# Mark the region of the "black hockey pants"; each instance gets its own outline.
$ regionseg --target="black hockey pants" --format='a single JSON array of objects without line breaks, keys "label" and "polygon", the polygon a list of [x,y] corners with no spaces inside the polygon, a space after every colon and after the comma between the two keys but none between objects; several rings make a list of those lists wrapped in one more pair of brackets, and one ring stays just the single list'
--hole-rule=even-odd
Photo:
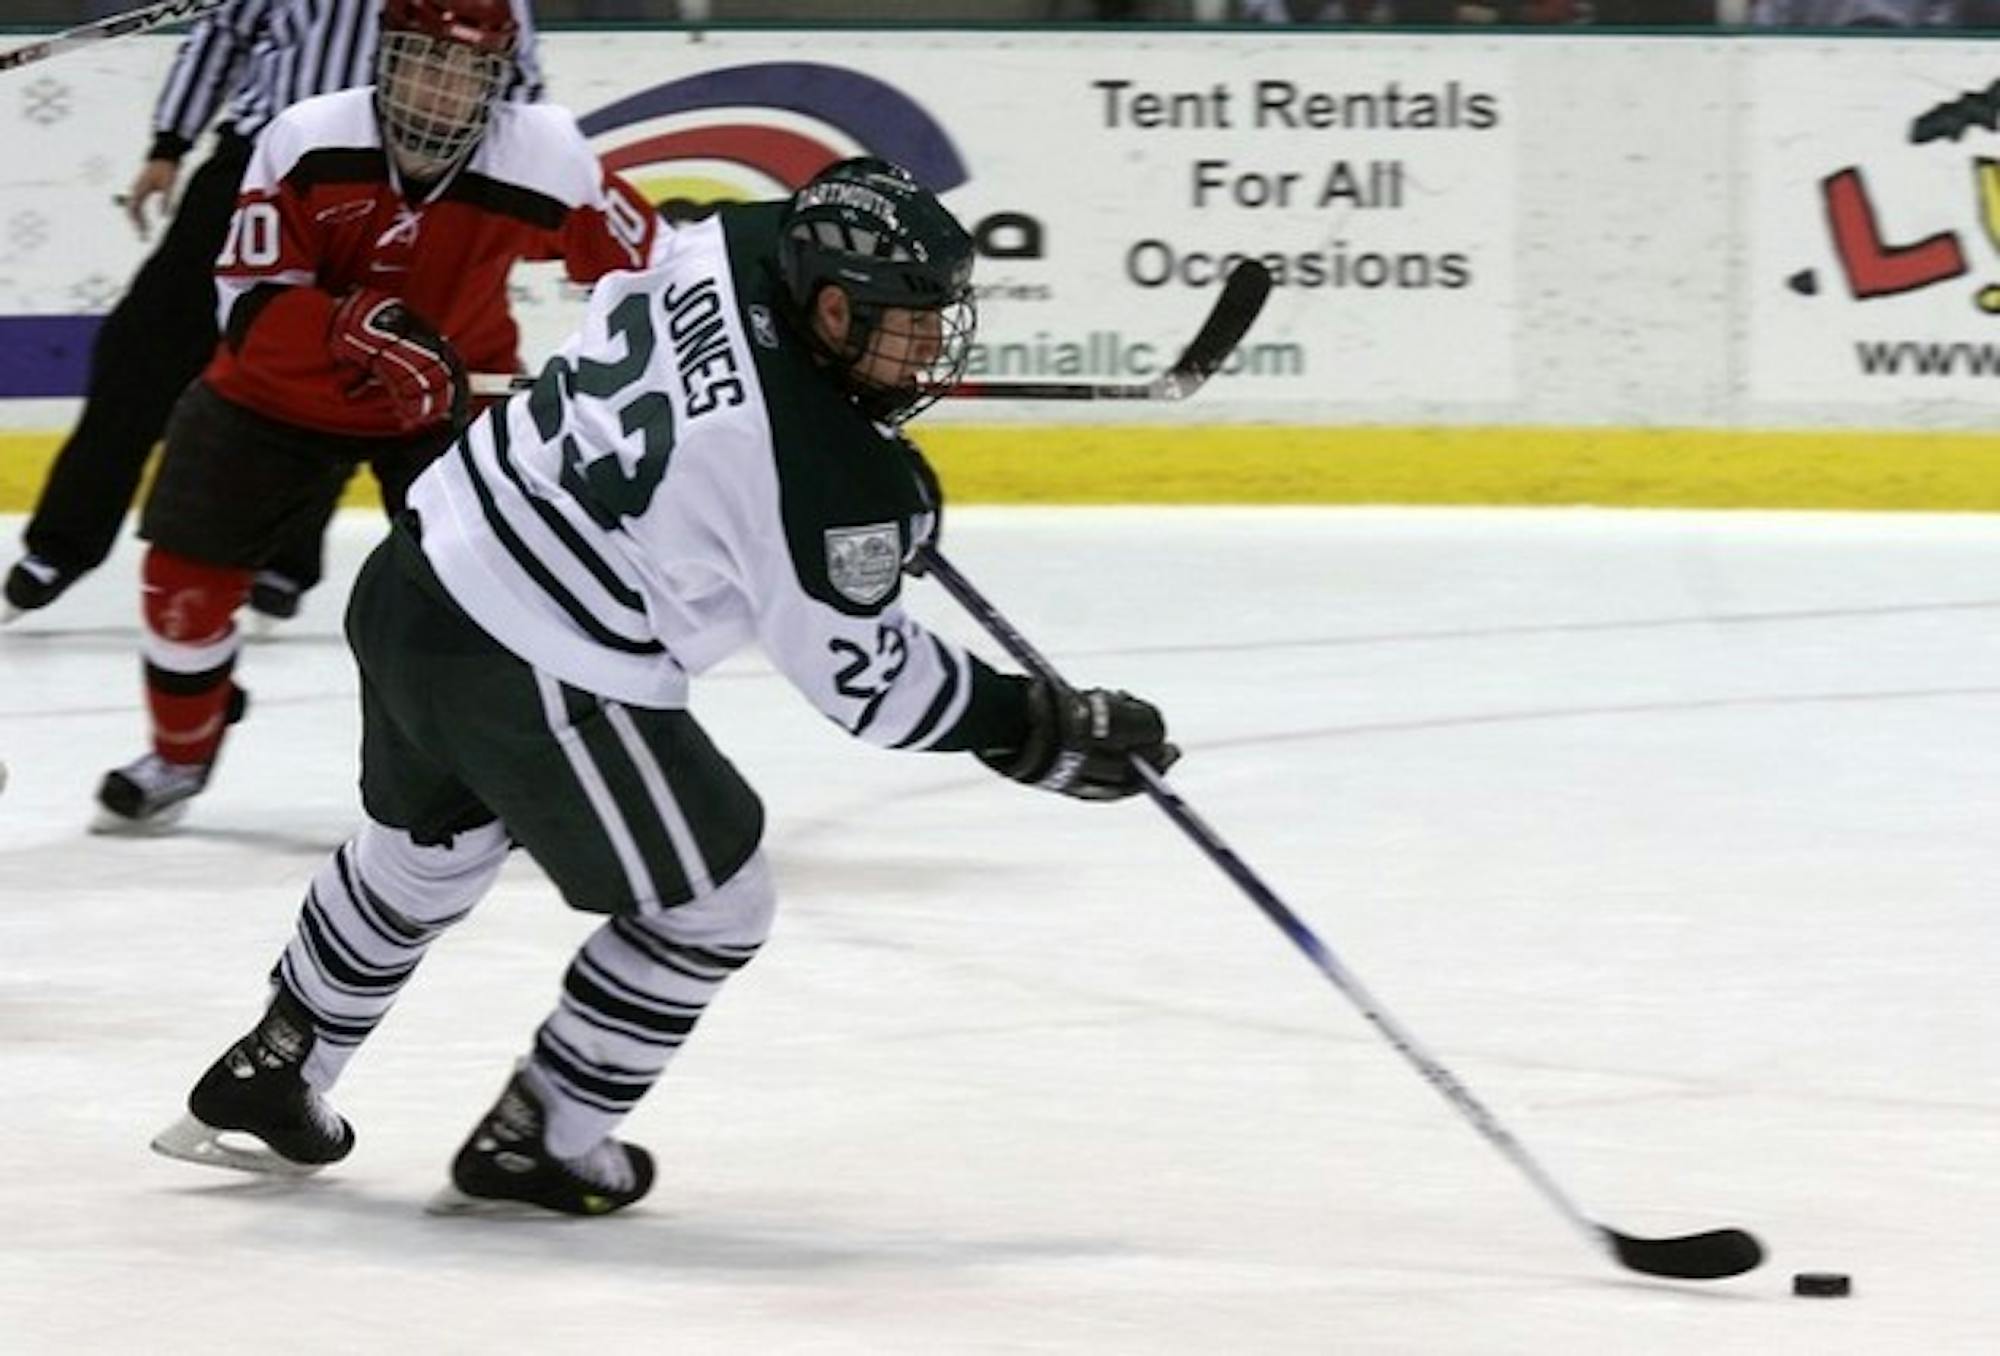
[{"label": "black hockey pants", "polygon": [[433,573],[418,542],[415,515],[407,514],[365,564],[350,596],[346,631],[361,672],[363,725],[361,793],[368,816],[382,826],[407,832],[418,845],[436,845],[498,819],[579,911],[619,914],[677,905],[708,895],[748,864],[761,840],[764,816],[759,798],[687,711],[629,707],[559,682],[503,649],[463,613]]}]

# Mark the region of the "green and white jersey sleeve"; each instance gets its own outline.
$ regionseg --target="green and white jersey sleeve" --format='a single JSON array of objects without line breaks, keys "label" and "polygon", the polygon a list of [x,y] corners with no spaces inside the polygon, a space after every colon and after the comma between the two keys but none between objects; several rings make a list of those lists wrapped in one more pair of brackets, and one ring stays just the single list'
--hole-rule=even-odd
[{"label": "green and white jersey sleeve", "polygon": [[689,678],[753,641],[821,711],[850,732],[886,747],[980,748],[1018,733],[1025,718],[1019,686],[908,618],[897,603],[903,562],[929,526],[906,452],[893,433],[874,426],[824,378],[773,312],[763,267],[776,216],[754,207],[731,209],[672,235],[663,258],[650,272],[612,274],[598,284],[584,325],[526,391],[479,418],[411,490],[426,556],[452,597],[483,630],[522,659],[567,683],[635,706],[684,707]]}]

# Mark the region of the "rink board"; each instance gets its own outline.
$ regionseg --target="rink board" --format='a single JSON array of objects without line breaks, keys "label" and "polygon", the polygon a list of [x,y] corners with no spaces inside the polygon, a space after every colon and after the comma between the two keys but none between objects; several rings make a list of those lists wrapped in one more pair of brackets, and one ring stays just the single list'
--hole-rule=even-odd
[{"label": "rink board", "polygon": [[[2000,99],[2000,65],[1990,41],[1788,34],[1443,34],[1224,29],[1151,32],[711,29],[547,33],[550,96],[574,112],[595,150],[669,212],[782,192],[836,154],[883,153],[912,166],[975,233],[982,313],[972,375],[991,381],[1134,382],[1158,373],[1199,326],[1232,257],[1261,258],[1278,283],[1248,340],[1191,403],[946,401],[921,426],[961,501],[1439,503],[1932,508],[2000,508],[1993,438],[2000,396],[2000,174],[1987,106]],[[1,119],[19,152],[0,172],[0,431],[0,508],[25,508],[82,388],[92,334],[146,251],[110,201],[131,170],[103,129],[143,127],[175,39],[137,38],[40,67]],[[517,269],[511,299],[530,369],[573,330],[585,296],[546,264]]]},{"label": "rink board", "polygon": [[[1418,428],[945,425],[915,430],[955,504],[1451,504],[2000,511],[2000,436],[1959,433],[1800,431],[1762,433],[1697,429]],[[0,434],[0,511],[30,509],[58,440],[49,434]],[[352,505],[375,503],[372,481],[361,475],[349,493]]]}]

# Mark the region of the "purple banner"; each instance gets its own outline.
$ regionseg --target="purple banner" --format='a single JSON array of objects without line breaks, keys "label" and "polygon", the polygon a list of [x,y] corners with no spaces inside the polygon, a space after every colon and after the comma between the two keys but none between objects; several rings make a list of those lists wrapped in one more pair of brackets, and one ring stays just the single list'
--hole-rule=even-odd
[{"label": "purple banner", "polygon": [[77,397],[84,393],[94,341],[104,318],[97,315],[0,315],[0,398]]}]

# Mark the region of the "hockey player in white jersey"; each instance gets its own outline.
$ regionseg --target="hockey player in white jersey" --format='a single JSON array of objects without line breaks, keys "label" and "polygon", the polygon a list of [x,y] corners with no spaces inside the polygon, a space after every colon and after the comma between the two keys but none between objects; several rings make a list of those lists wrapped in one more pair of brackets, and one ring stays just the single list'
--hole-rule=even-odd
[{"label": "hockey player in white jersey", "polygon": [[[902,572],[938,525],[935,481],[897,428],[958,375],[972,334],[972,241],[937,200],[894,165],[863,158],[834,164],[788,200],[728,207],[676,234],[658,268],[601,281],[583,327],[527,392],[483,417],[413,485],[408,511],[356,581],[347,628],[362,673],[364,825],[312,882],[263,1019],[202,1075],[183,1118],[154,1141],[164,1154],[252,1170],[304,1172],[346,1156],[355,1136],[324,1097],[439,934],[475,906],[515,843],[531,853],[573,908],[608,916],[568,966],[557,1006],[455,1160],[437,1208],[605,1214],[637,1201],[653,1183],[651,1157],[612,1133],[659,1077],[723,981],[758,952],[774,912],[759,799],[686,710],[689,679],[753,642],[818,709],[857,737],[898,749],[971,752],[1006,777],[1084,799],[1115,799],[1140,789],[1131,754],[1164,771],[1176,757],[1156,708],[1123,692],[1067,690],[1001,673],[910,619],[897,603]],[[248,1132],[263,1148],[234,1147],[226,1131]]]}]

